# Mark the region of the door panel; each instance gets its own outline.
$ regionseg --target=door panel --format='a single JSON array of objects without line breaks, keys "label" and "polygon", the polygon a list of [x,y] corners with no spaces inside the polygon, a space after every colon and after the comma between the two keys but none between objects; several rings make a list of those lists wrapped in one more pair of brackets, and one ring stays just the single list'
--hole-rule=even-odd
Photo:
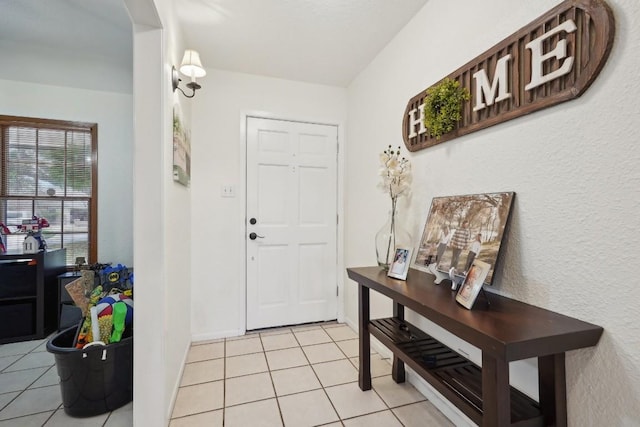
[{"label": "door panel", "polygon": [[326,263],[327,249],[326,244],[302,244],[300,247],[300,293],[299,300],[301,304],[318,303],[324,300],[326,296],[325,289],[325,285],[322,280],[322,265]]},{"label": "door panel", "polygon": [[[337,229],[336,221],[337,201],[337,127],[297,122],[252,118],[247,118],[247,237],[251,232],[258,234],[254,240],[247,238],[247,329],[252,329],[334,319],[337,313],[336,279]],[[256,225],[250,224],[249,218],[256,218]]]},{"label": "door panel", "polygon": [[270,308],[285,307],[288,303],[289,298],[288,293],[288,276],[284,270],[280,268],[280,260],[287,257],[287,249],[285,245],[272,245],[268,246],[262,246],[259,250],[259,275],[273,278],[272,285],[269,289],[265,288],[259,288],[259,307]]},{"label": "door panel", "polygon": [[299,210],[299,224],[301,227],[308,226],[324,226],[325,214],[323,207],[324,203],[322,191],[324,190],[325,183],[329,180],[327,169],[304,167],[299,167],[299,185],[302,190],[300,191]]},{"label": "door panel", "polygon": [[286,204],[287,194],[281,190],[287,187],[289,173],[287,165],[267,165],[263,164],[258,166],[259,170],[257,179],[258,191],[258,210],[257,215],[263,225],[275,225],[286,226],[288,222],[287,208]]}]

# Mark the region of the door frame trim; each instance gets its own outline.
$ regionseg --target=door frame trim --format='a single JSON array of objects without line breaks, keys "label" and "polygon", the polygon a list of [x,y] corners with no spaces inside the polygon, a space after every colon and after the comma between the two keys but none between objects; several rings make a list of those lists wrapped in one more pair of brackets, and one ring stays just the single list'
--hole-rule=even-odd
[{"label": "door frame trim", "polygon": [[237,194],[240,200],[242,221],[237,235],[240,240],[241,256],[240,270],[238,275],[242,284],[238,302],[239,324],[239,335],[246,334],[246,316],[247,312],[246,299],[247,295],[246,258],[247,244],[246,240],[247,196],[247,182],[246,178],[247,170],[246,148],[247,138],[247,118],[271,119],[275,120],[308,123],[333,126],[337,126],[338,147],[336,171],[337,177],[337,214],[339,218],[337,227],[336,252],[336,281],[338,289],[337,304],[337,321],[344,322],[344,270],[344,183],[345,121],[335,119],[321,119],[277,114],[263,111],[243,110],[240,114],[240,139],[239,162],[241,170]]}]

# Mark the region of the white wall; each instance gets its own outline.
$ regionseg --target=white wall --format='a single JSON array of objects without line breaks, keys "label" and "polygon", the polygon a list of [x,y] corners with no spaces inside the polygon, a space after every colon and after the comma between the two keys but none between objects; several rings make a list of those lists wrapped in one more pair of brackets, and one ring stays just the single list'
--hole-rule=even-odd
[{"label": "white wall", "polygon": [[[121,93],[131,94],[132,88],[131,60],[123,62],[120,54],[117,58],[105,55],[94,54],[90,57],[83,53],[61,49],[53,49],[49,46],[36,46],[21,42],[0,40],[0,57],[12,59],[3,61],[3,65],[0,69],[0,79],[11,80],[16,80],[56,86],[62,86]],[[128,33],[121,35],[122,39],[130,38],[130,28],[125,29]]]},{"label": "white wall", "polygon": [[190,343],[191,276],[190,271],[190,189],[174,182],[172,178],[172,115],[174,103],[181,102],[185,125],[190,123],[190,101],[171,91],[171,66],[180,60],[182,52],[180,28],[173,12],[173,0],[127,0],[127,6],[134,23],[135,169],[134,228],[134,246],[136,273],[136,292],[134,364],[134,426],[167,426],[176,396],[182,371]]},{"label": "white wall", "polygon": [[[106,92],[12,81],[0,80],[0,114],[93,122],[98,122],[99,177],[99,261],[121,262],[135,267],[136,274],[135,290],[136,294],[134,364],[134,421],[136,426],[167,426],[191,338],[190,313],[191,296],[190,283],[190,190],[172,181],[172,114],[174,102],[181,103],[186,125],[190,124],[190,101],[171,91],[170,66],[178,63],[182,56],[181,33],[173,12],[173,0],[131,0],[127,5],[135,25],[134,94]],[[120,71],[102,76],[101,85],[123,91],[122,81],[131,85],[131,70],[127,78]],[[46,77],[65,76],[63,61],[48,62],[48,57],[39,59],[40,68],[54,70]],[[73,61],[74,69],[88,70],[96,66],[95,58],[78,58]],[[12,58],[34,67],[34,56]],[[89,86],[95,83],[91,78],[77,83]],[[70,79],[59,84],[73,84],[76,80]],[[156,3],[163,21],[156,12]],[[135,129],[133,119],[135,99]]]},{"label": "white wall", "polygon": [[98,91],[58,86],[54,86],[18,81],[0,80],[0,114],[18,116],[98,123],[98,261],[120,263],[131,266],[133,262],[132,221],[133,137],[133,100],[131,94]]},{"label": "white wall", "polygon": [[[603,326],[605,333],[596,348],[569,352],[566,359],[569,414],[569,425],[637,425],[640,402],[640,316],[632,290],[638,286],[635,261],[640,253],[638,212],[640,208],[640,150],[635,126],[640,109],[637,75],[640,59],[636,51],[640,43],[640,5],[634,0],[610,0],[617,22],[617,35],[610,58],[596,82],[581,98],[409,155],[414,165],[413,197],[404,212],[416,246],[433,196],[513,190],[517,193],[503,264],[496,276],[494,290],[507,296]],[[402,116],[408,99],[558,4],[559,0],[524,1],[502,0],[475,2],[464,0],[431,0],[349,87],[346,208],[347,226],[345,237],[346,266],[375,264],[373,236],[384,221],[389,202],[377,188],[378,153],[389,144],[402,145],[401,130]],[[512,367],[512,373],[529,394],[536,394],[535,363],[527,362]],[[357,319],[356,286],[347,282],[346,316],[353,322]],[[383,298],[374,299],[373,316],[391,315],[391,303]],[[412,319],[431,331],[428,323]]]},{"label": "white wall", "polygon": [[[167,425],[166,402],[171,390],[167,388],[166,351],[166,286],[164,266],[164,216],[163,203],[164,197],[163,160],[164,152],[162,148],[167,125],[163,126],[163,93],[160,89],[163,75],[161,57],[162,29],[135,32],[134,39],[134,96],[135,102],[134,193],[134,250],[135,274],[135,298],[137,302],[134,312],[135,337],[134,348],[134,407],[133,416],[134,426],[154,425],[163,426]],[[136,101],[145,99],[148,103]]]},{"label": "white wall", "polygon": [[178,183],[173,180],[173,112],[175,105],[181,111],[184,127],[191,127],[191,115],[193,100],[185,98],[179,91],[172,92],[171,83],[171,69],[173,65],[179,66],[185,48],[182,43],[182,37],[176,14],[167,9],[162,16],[164,31],[164,74],[162,84],[165,105],[163,110],[164,118],[163,122],[164,134],[162,147],[163,151],[164,211],[164,239],[163,243],[165,282],[165,308],[166,312],[165,327],[165,365],[166,373],[165,388],[169,394],[164,402],[170,416],[177,393],[188,350],[191,343],[191,285],[192,281],[191,260],[191,215],[193,190]]},{"label": "white wall", "polygon": [[[244,178],[241,133],[241,113],[246,112],[265,112],[279,118],[311,120],[327,123],[342,124],[346,119],[346,89],[209,69],[206,77],[202,79],[203,88],[194,99],[192,129],[192,223],[191,245],[192,263],[192,332],[194,341],[244,333],[244,279],[243,275],[244,243],[244,222],[243,189],[240,185]],[[221,198],[221,185],[234,185],[237,194],[236,198]]]}]

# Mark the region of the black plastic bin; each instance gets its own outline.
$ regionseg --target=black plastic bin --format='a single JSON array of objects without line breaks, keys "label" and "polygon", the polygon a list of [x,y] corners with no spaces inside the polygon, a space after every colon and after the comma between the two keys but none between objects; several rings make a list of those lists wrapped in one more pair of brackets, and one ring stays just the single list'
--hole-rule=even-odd
[{"label": "black plastic bin", "polygon": [[125,337],[119,342],[104,346],[98,345],[89,347],[83,350],[71,348],[78,328],[74,326],[59,333],[47,342],[47,351],[54,354],[57,369],[60,380],[60,385],[64,409],[67,414],[74,417],[90,417],[114,410],[133,400],[133,336]]}]

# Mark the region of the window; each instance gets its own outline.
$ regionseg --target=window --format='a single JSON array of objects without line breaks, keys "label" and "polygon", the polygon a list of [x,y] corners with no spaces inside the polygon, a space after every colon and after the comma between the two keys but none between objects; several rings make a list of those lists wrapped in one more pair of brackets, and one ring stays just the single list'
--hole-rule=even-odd
[{"label": "window", "polygon": [[[50,227],[41,229],[48,249],[67,248],[67,265],[74,265],[77,257],[83,257],[90,263],[97,262],[97,124],[3,116],[0,115],[0,221],[7,225],[11,231],[17,231],[17,226],[34,215],[48,220]],[[18,251],[22,249],[23,234],[16,233],[7,236],[8,251]]]}]

